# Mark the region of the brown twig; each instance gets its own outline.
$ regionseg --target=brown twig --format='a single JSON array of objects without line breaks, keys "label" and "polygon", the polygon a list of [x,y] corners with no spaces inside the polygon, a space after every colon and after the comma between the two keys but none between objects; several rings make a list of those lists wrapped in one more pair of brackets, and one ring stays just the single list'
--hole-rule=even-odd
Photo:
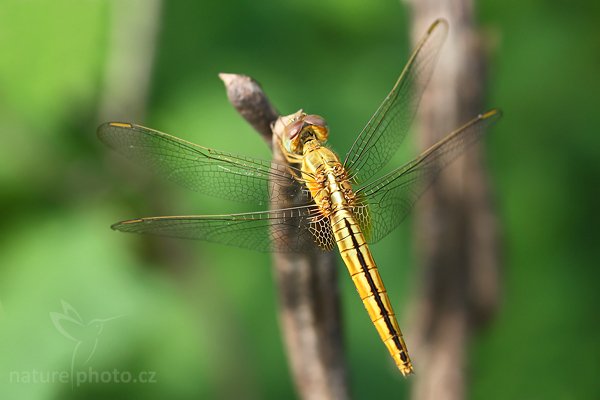
[{"label": "brown twig", "polygon": [[236,109],[246,120],[262,137],[269,146],[271,146],[272,140],[271,124],[279,117],[279,113],[271,104],[258,83],[250,77],[244,75],[224,73],[220,73],[219,77],[224,83],[226,88],[227,96],[230,102]]},{"label": "brown twig", "polygon": [[[342,332],[336,267],[333,254],[321,252],[315,247],[315,251],[301,254],[273,253],[273,268],[278,289],[280,322],[291,370],[297,391],[302,399],[349,399],[349,388],[342,345]],[[218,74],[226,86],[228,98],[242,116],[257,130],[272,149],[274,162],[286,163],[274,140],[270,127],[279,116],[258,83],[249,77],[235,74]],[[296,205],[290,196],[289,200],[273,201],[270,205],[271,209],[285,208]]]},{"label": "brown twig", "polygon": [[[465,397],[467,384],[467,352],[470,336],[479,325],[492,317],[498,304],[500,259],[496,221],[490,199],[489,179],[483,166],[481,146],[474,146],[443,173],[421,201],[417,217],[418,240],[422,267],[411,332],[407,335],[413,342],[413,355],[417,372],[412,398],[420,400],[457,400]],[[421,103],[420,116],[421,142],[424,148],[440,139],[451,127],[455,127],[481,112],[484,87],[484,75],[482,47],[473,28],[473,0],[451,0],[444,2],[433,0],[409,1],[413,7],[413,37],[418,38],[434,18],[444,17],[450,22],[450,33],[438,66]]]},{"label": "brown twig", "polygon": [[141,3],[137,2],[124,2],[111,7],[111,17],[110,31],[106,68],[100,102],[99,120],[103,122],[107,120],[130,120],[141,121],[145,115],[156,49],[158,32],[160,24],[162,4],[162,0],[149,0]]}]

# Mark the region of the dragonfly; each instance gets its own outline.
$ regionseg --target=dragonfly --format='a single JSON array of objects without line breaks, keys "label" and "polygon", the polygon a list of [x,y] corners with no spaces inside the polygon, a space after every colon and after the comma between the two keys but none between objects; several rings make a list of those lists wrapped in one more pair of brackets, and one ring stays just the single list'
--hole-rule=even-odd
[{"label": "dragonfly", "polygon": [[258,205],[277,204],[294,204],[289,207],[251,212],[216,215],[192,215],[137,218],[115,223],[111,228],[121,231],[209,241],[261,251],[304,253],[317,247],[327,252],[337,248],[371,320],[399,370],[405,377],[414,371],[408,350],[382,279],[369,247],[386,236],[406,218],[415,202],[443,168],[484,135],[488,127],[500,118],[501,112],[495,108],[482,113],[452,132],[407,163],[379,176],[378,174],[396,152],[407,135],[425,87],[431,76],[448,31],[448,22],[439,18],[429,28],[414,50],[396,83],[355,140],[343,161],[327,144],[329,129],[323,117],[301,111],[278,119],[271,128],[286,159],[279,163],[207,148],[136,124],[119,122],[105,123],[98,128],[99,139],[117,152],[185,187],[209,195]]}]

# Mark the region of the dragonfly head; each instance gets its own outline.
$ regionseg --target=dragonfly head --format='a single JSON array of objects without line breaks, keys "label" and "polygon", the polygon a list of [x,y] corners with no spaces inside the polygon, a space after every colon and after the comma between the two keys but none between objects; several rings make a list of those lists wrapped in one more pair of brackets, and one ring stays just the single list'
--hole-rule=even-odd
[{"label": "dragonfly head", "polygon": [[325,142],[328,137],[328,128],[326,122],[323,117],[317,115],[304,113],[302,109],[288,116],[282,117],[276,122],[273,129],[275,133],[279,135],[287,151],[297,154],[302,154],[304,143],[310,140],[316,140],[320,142]]}]

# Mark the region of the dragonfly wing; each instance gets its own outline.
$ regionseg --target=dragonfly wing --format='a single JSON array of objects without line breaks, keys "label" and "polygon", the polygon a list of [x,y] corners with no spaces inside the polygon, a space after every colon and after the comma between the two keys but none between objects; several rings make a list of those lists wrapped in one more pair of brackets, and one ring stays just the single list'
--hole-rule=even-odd
[{"label": "dragonfly wing", "polygon": [[406,218],[415,202],[443,168],[451,162],[469,146],[482,137],[488,127],[501,117],[501,111],[494,109],[473,119],[432,146],[412,161],[369,184],[357,190],[357,195],[360,200],[354,208],[354,212],[361,227],[366,234],[367,240],[371,242],[377,242],[388,234]]},{"label": "dragonfly wing", "polygon": [[107,123],[100,126],[97,133],[100,140],[113,149],[138,163],[166,176],[170,180],[195,191],[227,199],[258,204],[267,204],[269,199],[297,198],[298,195],[308,204],[310,196],[303,186],[298,184],[291,174],[293,167],[243,156],[231,154],[200,146],[158,131],[137,125],[126,123]]},{"label": "dragonfly wing", "polygon": [[[319,223],[324,219],[315,205],[306,206],[260,212],[219,215],[175,216],[143,218],[119,222],[111,227],[119,231],[159,235],[180,238],[201,240],[266,252],[272,251],[279,252],[306,252],[313,248],[317,237],[321,238],[319,246],[327,250],[331,248],[335,242],[329,225]],[[332,244],[327,246],[323,244]]]},{"label": "dragonfly wing", "polygon": [[406,135],[411,124],[425,87],[431,76],[448,30],[448,23],[442,19],[438,19],[430,27],[415,49],[400,76],[392,89],[354,142],[346,157],[344,165],[351,173],[353,177],[364,183],[389,162],[390,158],[395,154]]}]

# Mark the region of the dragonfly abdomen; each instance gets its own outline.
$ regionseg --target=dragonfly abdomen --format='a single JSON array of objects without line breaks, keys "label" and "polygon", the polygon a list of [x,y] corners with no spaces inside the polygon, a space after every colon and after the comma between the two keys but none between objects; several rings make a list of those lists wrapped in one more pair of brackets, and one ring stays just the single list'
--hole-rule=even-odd
[{"label": "dragonfly abdomen", "polygon": [[404,376],[412,373],[412,366],[402,334],[397,321],[384,285],[363,235],[351,212],[347,209],[343,208],[332,213],[330,220],[339,250],[369,316],[380,336],[401,372]]},{"label": "dragonfly abdomen", "polygon": [[310,140],[305,143],[302,164],[303,176],[316,204],[319,206],[322,216],[329,218],[331,228],[342,257],[371,320],[402,374],[406,376],[412,372],[412,365],[398,324],[386,291],[363,234],[351,211],[352,202],[354,197],[350,183],[338,158],[332,151],[322,146],[315,140]]}]

